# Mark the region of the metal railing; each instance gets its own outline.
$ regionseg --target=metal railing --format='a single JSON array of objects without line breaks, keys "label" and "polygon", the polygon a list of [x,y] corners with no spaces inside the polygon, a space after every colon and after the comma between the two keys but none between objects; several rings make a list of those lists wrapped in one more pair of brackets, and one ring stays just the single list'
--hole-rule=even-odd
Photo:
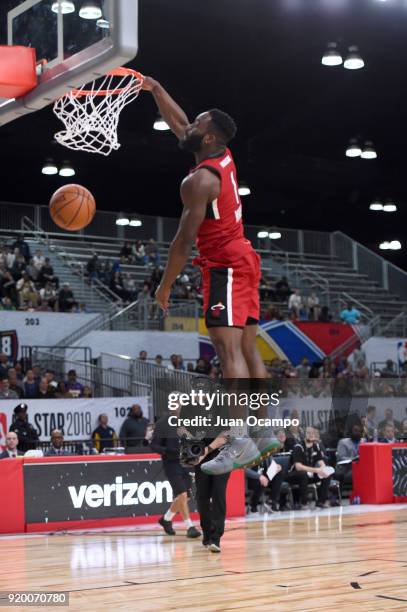
[{"label": "metal railing", "polygon": [[385,325],[381,327],[379,332],[381,336],[392,336],[407,337],[407,312],[401,312]]}]

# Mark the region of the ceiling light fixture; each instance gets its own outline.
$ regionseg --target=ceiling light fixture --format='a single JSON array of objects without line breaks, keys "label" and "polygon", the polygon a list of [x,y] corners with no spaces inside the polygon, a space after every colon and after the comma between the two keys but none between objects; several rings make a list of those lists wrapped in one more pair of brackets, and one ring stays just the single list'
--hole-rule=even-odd
[{"label": "ceiling light fixture", "polygon": [[362,150],[359,145],[356,139],[351,139],[348,146],[346,150],[346,156],[352,158],[361,156],[362,152]]},{"label": "ceiling light fixture", "polygon": [[239,195],[243,197],[251,194],[251,191],[249,187],[246,183],[242,182],[239,185],[238,191]]},{"label": "ceiling light fixture", "polygon": [[357,46],[351,46],[348,50],[348,54],[344,62],[344,68],[351,70],[357,70],[362,68],[366,65],[360,54]]},{"label": "ceiling light fixture", "polygon": [[397,205],[392,202],[388,202],[383,205],[383,211],[386,212],[392,213],[397,211]]},{"label": "ceiling light fixture", "polygon": [[132,227],[141,227],[142,225],[142,221],[138,219],[132,219],[129,221],[129,225]]},{"label": "ceiling light fixture", "polygon": [[97,20],[101,18],[103,14],[100,7],[100,3],[93,0],[87,0],[83,2],[81,8],[79,12],[79,16],[84,19],[93,20]]},{"label": "ceiling light fixture", "polygon": [[128,217],[122,213],[120,213],[117,218],[116,221],[116,225],[121,226],[126,226],[130,224],[130,221]]},{"label": "ceiling light fixture", "polygon": [[337,66],[343,64],[343,59],[340,53],[337,48],[337,43],[333,42],[327,44],[327,49],[322,58],[321,63],[326,66],[331,67]]},{"label": "ceiling light fixture", "polygon": [[373,211],[382,211],[383,209],[383,205],[380,201],[376,200],[375,200],[370,204],[369,209]]},{"label": "ceiling light fixture", "polygon": [[68,177],[76,176],[75,175],[76,173],[74,169],[69,162],[64,162],[64,163],[59,172],[59,176],[67,178]]},{"label": "ceiling light fixture", "polygon": [[366,141],[364,145],[363,149],[361,153],[361,158],[364,159],[370,160],[378,158],[377,157],[377,153],[371,141]]},{"label": "ceiling light fixture", "polygon": [[257,232],[257,237],[261,239],[263,239],[269,237],[269,232],[265,230],[264,230]]},{"label": "ceiling light fixture", "polygon": [[392,240],[389,245],[389,249],[394,250],[400,250],[402,247],[401,242],[397,240]]},{"label": "ceiling light fixture", "polygon": [[166,121],[160,116],[158,116],[158,117],[155,121],[153,126],[154,128],[154,130],[161,131],[166,131],[170,129],[170,128]]},{"label": "ceiling light fixture", "polygon": [[58,174],[58,169],[55,163],[50,159],[45,162],[45,163],[42,169],[42,174],[52,176],[50,175],[54,175]]},{"label": "ceiling light fixture", "polygon": [[273,231],[268,234],[268,237],[273,240],[280,239],[282,235],[281,236],[281,232],[277,231]]},{"label": "ceiling light fixture", "polygon": [[103,17],[101,17],[101,18],[97,20],[96,24],[99,28],[104,29],[109,29],[110,27],[110,22],[106,19]]},{"label": "ceiling light fixture", "polygon": [[60,10],[62,14],[69,14],[75,12],[75,5],[73,1],[71,0],[57,0],[52,4],[51,11],[57,14],[58,14]]},{"label": "ceiling light fixture", "polygon": [[379,244],[379,249],[382,250],[388,250],[390,247],[390,243],[387,241],[385,241]]}]

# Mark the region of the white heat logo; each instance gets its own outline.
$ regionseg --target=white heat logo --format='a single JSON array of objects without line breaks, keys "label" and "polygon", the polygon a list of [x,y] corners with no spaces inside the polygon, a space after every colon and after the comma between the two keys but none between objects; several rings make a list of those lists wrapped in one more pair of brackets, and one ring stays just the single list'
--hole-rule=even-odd
[{"label": "white heat logo", "polygon": [[155,503],[159,504],[163,502],[163,492],[166,491],[166,502],[170,503],[173,499],[172,489],[168,481],[152,483],[147,481],[139,484],[133,482],[123,483],[123,477],[117,476],[114,483],[101,485],[97,484],[83,485],[79,487],[69,486],[68,489],[74,509],[78,509],[83,507],[84,503],[89,507],[93,508],[114,506],[128,506],[140,504],[149,505]]}]

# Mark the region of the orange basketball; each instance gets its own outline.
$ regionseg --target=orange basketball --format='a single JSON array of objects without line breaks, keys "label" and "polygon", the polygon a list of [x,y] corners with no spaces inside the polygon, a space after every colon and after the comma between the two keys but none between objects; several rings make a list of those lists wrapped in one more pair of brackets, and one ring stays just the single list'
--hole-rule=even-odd
[{"label": "orange basketball", "polygon": [[50,201],[49,208],[51,217],[55,224],[63,229],[71,231],[77,231],[86,227],[92,220],[96,211],[96,205],[95,200],[91,192],[83,186],[74,184],[68,184],[57,190],[53,195]]}]

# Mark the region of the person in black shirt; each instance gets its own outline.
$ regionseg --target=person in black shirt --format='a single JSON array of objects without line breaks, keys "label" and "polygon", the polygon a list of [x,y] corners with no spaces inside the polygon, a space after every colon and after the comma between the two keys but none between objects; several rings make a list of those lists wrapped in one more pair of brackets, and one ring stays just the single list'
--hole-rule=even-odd
[{"label": "person in black shirt", "polygon": [[189,538],[196,538],[201,536],[201,532],[194,526],[190,517],[188,503],[188,499],[192,485],[192,481],[189,471],[180,465],[180,439],[177,435],[177,431],[175,427],[171,426],[168,421],[169,417],[176,414],[176,411],[170,414],[166,414],[157,421],[150,447],[155,452],[161,455],[164,472],[173,490],[173,501],[170,507],[164,515],[158,521],[168,535],[177,535],[171,522],[178,512],[181,514],[187,528],[186,536]]},{"label": "person in black shirt", "polygon": [[326,476],[324,469],[326,465],[324,461],[324,456],[318,443],[316,442],[314,429],[311,427],[307,427],[305,433],[305,439],[301,442],[297,442],[294,447],[292,453],[292,466],[290,471],[286,478],[289,484],[297,484],[299,488],[301,509],[307,509],[307,485],[311,482],[320,483],[318,490],[318,500],[316,505],[319,507],[326,507],[331,476]]},{"label": "person in black shirt", "polygon": [[141,406],[137,404],[135,404],[131,407],[129,415],[122,424],[119,435],[121,442],[128,452],[133,448],[143,445],[149,423],[148,419],[144,417]]},{"label": "person in black shirt", "polygon": [[100,414],[98,418],[99,425],[92,433],[92,437],[93,443],[96,449],[99,453],[103,452],[105,448],[109,448],[116,447],[118,439],[114,429],[108,425],[108,415],[104,414]]},{"label": "person in black shirt", "polygon": [[39,438],[38,434],[34,427],[28,421],[27,413],[28,407],[26,404],[18,404],[14,410],[14,420],[9,429],[9,431],[13,431],[17,434],[19,442],[18,445],[18,450],[22,452],[36,448],[36,443],[38,442]]}]

